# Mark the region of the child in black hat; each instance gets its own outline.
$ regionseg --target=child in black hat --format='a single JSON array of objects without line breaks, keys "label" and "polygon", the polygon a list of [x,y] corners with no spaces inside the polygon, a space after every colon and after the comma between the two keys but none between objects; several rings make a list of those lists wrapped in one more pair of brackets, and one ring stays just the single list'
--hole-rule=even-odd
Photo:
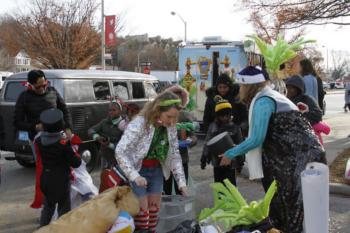
[{"label": "child in black hat", "polygon": [[[236,144],[240,144],[243,140],[242,135],[240,127],[233,122],[232,115],[232,106],[227,100],[223,99],[219,96],[216,96],[215,99],[216,103],[215,107],[215,111],[216,117],[214,122],[210,124],[208,130],[207,135],[205,141],[208,142],[212,138],[217,135],[226,131],[231,135],[232,141]],[[214,168],[214,182],[223,182],[224,179],[228,178],[232,184],[236,185],[235,169],[241,170],[243,166],[244,161],[244,157],[242,156],[237,157],[237,159],[233,159],[231,165],[227,166],[220,166],[220,160],[216,157],[210,155],[207,147],[205,142],[201,159],[201,168],[205,169],[207,163],[211,162]]]},{"label": "child in black hat", "polygon": [[43,125],[44,130],[40,136],[35,141],[36,150],[40,154],[42,162],[43,169],[40,180],[40,186],[41,190],[44,195],[44,206],[41,215],[40,222],[40,226],[44,226],[49,224],[54,213],[57,203],[58,205],[58,215],[60,216],[71,210],[70,195],[70,181],[71,167],[76,168],[80,166],[81,162],[80,156],[73,151],[70,141],[66,140],[65,134],[63,132],[64,128],[63,115],[62,110],[52,108],[42,112],[40,115],[40,120]]}]

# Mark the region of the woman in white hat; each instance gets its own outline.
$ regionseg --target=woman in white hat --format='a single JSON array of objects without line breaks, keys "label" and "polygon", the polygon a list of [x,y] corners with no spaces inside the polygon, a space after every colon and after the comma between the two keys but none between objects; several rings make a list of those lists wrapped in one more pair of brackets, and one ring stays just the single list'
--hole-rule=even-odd
[{"label": "woman in white hat", "polygon": [[267,73],[259,67],[252,66],[248,66],[239,73],[238,80],[241,83],[240,94],[241,101],[250,106],[249,113],[249,136],[245,141],[233,148],[225,152],[221,161],[221,165],[226,165],[231,163],[231,159],[239,155],[246,154],[246,158],[250,175],[250,179],[258,179],[262,178],[263,186],[266,191],[273,180],[277,180],[278,190],[271,203],[270,210],[270,218],[274,226],[283,232],[294,233],[302,232],[303,228],[303,207],[301,191],[301,183],[300,174],[305,168],[307,163],[316,161],[326,163],[324,148],[320,144],[309,123],[303,118],[295,105],[286,97],[272,89],[269,84],[269,77]]}]

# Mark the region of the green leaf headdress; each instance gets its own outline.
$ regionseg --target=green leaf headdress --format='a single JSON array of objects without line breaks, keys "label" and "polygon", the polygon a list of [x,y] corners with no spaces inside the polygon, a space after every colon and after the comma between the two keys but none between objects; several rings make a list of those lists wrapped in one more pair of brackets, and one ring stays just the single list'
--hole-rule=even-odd
[{"label": "green leaf headdress", "polygon": [[304,38],[300,38],[293,43],[289,43],[280,37],[279,36],[277,40],[274,45],[267,43],[260,38],[256,35],[251,35],[246,37],[253,39],[258,47],[262,56],[264,57],[267,72],[270,74],[271,78],[277,78],[277,73],[279,70],[280,65],[295,57],[297,54],[296,52],[301,50],[303,45],[310,43],[314,43],[316,40],[304,40]]}]

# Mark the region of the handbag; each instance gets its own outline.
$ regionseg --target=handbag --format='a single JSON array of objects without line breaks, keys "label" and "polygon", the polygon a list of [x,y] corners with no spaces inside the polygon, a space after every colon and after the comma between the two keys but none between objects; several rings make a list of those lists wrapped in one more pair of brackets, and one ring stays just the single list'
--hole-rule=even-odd
[{"label": "handbag", "polygon": [[107,168],[102,170],[101,175],[101,181],[99,189],[99,193],[101,193],[107,189],[118,186],[128,185],[128,183],[129,183],[127,178],[120,167],[117,165],[116,165],[111,168]]}]

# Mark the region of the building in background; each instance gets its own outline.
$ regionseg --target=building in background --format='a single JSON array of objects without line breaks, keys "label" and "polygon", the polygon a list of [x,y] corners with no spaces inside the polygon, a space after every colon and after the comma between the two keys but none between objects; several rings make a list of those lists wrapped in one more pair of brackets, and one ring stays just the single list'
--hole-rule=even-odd
[{"label": "building in background", "polygon": [[28,54],[23,50],[17,51],[16,53],[12,54],[9,53],[4,50],[0,51],[0,69],[15,73],[19,72],[28,71],[34,68],[32,64],[32,60]]}]

